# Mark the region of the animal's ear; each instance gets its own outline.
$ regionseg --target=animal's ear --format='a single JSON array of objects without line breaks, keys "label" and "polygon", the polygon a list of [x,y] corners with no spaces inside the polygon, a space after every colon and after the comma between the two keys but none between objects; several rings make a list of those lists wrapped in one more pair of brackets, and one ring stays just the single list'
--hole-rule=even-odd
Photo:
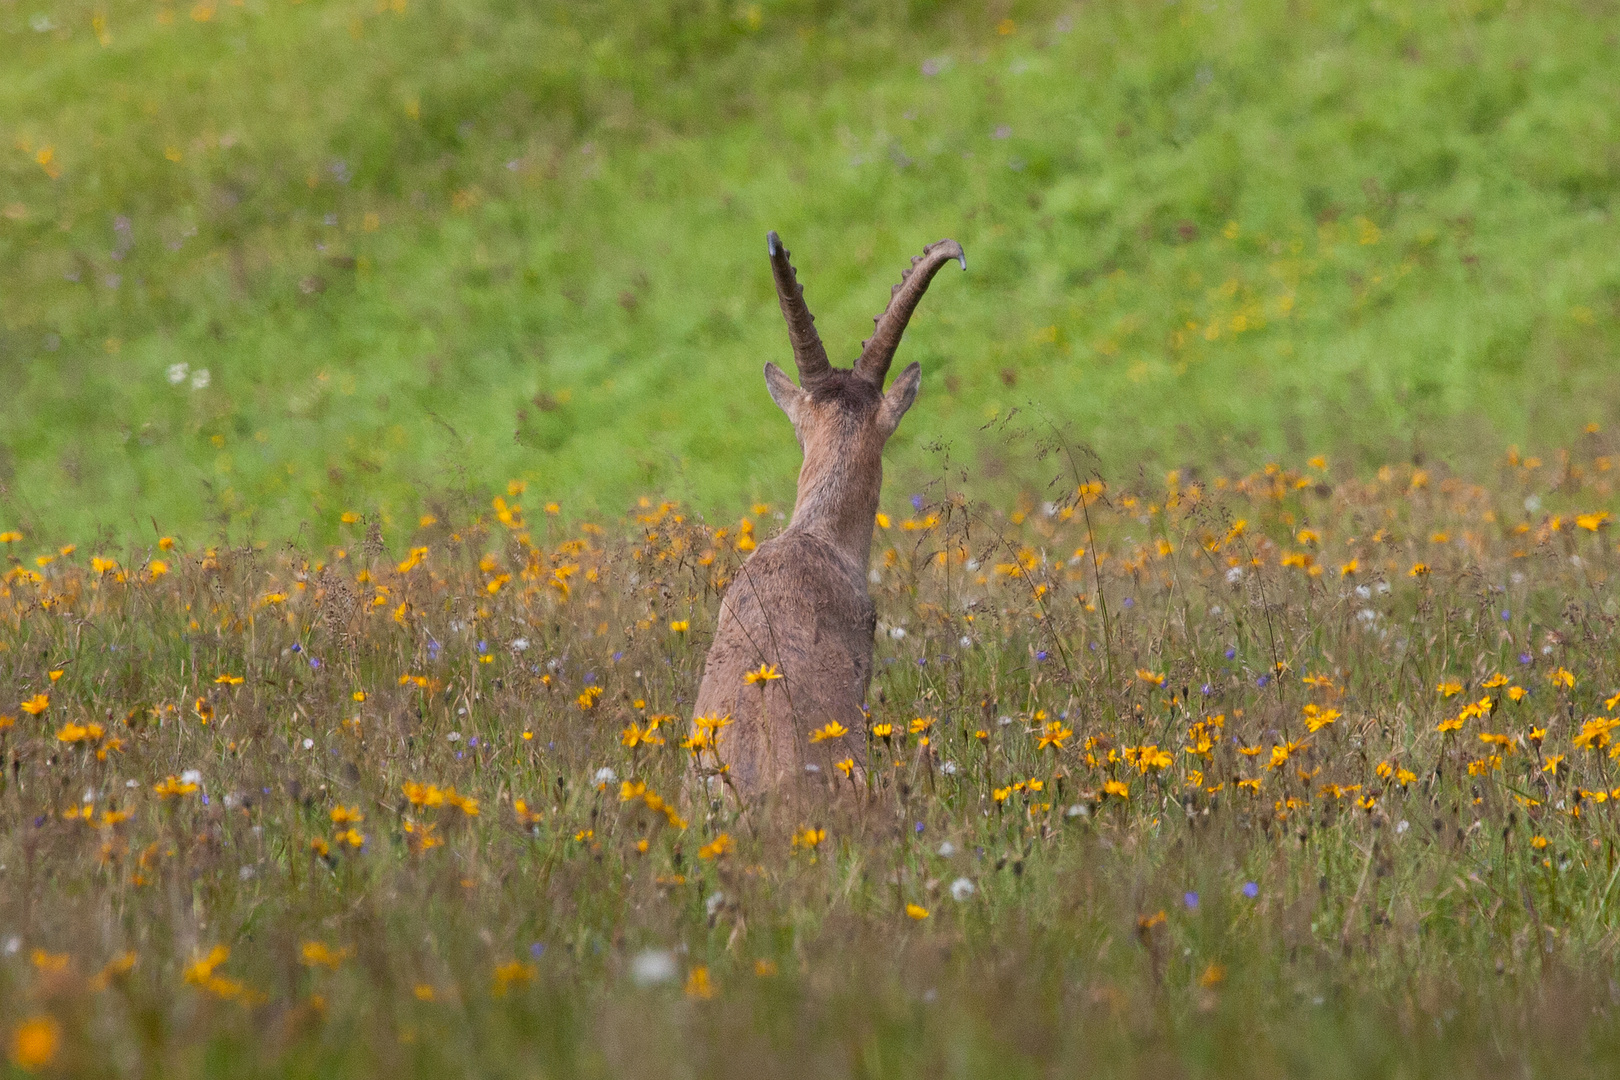
[{"label": "animal's ear", "polygon": [[884,395],[879,414],[879,423],[883,427],[886,437],[894,432],[902,418],[914,402],[920,386],[920,365],[913,361],[895,379]]},{"label": "animal's ear", "polygon": [[802,406],[808,397],[807,393],[798,386],[778,367],[773,363],[767,362],[764,366],[764,375],[768,390],[773,400],[797,427]]}]

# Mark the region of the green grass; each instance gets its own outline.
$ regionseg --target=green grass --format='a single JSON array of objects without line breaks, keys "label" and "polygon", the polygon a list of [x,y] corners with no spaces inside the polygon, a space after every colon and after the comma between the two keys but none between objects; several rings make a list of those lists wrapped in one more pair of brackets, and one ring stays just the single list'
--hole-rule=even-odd
[{"label": "green grass", "polygon": [[617,512],[633,494],[659,489],[713,510],[791,497],[797,449],[758,378],[762,361],[787,357],[762,246],[768,227],[787,239],[833,355],[847,363],[909,256],[945,234],[966,246],[970,272],[938,278],[902,349],[925,366],[924,393],[888,453],[894,483],[909,491],[940,470],[939,443],[990,492],[1044,483],[1040,465],[984,425],[1059,426],[1116,469],[1233,463],[1323,450],[1362,463],[1394,452],[1482,463],[1511,441],[1538,446],[1617,412],[1611,369],[1620,316],[1613,199],[1620,178],[1614,9],[1578,4],[1050,4],[656,2],[633,5],[248,0],[215,6],[8,0],[0,9],[0,322],[2,526],[55,535],[150,534],[335,537],[343,510],[369,513],[397,537],[445,491],[483,502],[515,477],[572,513]]}]

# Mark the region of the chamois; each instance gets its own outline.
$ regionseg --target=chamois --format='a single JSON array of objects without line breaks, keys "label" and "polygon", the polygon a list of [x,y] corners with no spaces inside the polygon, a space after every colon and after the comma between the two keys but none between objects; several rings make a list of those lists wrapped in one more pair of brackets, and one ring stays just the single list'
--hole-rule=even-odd
[{"label": "chamois", "polygon": [[792,779],[816,774],[833,780],[837,762],[848,762],[843,771],[864,767],[866,736],[864,702],[870,680],[876,616],[867,588],[868,562],[882,478],[881,451],[919,392],[920,366],[913,361],[884,392],[884,381],[905,327],[936,272],[953,258],[967,268],[961,245],[949,238],[927,246],[904,273],[852,369],[832,368],[786,250],[772,231],[767,244],[776,288],[800,380],[797,386],[775,363],[764,364],[765,383],[773,400],[789,418],[804,455],[791,522],[781,534],[760,544],[744,562],[725,595],[694,710],[694,720],[726,721],[713,731],[715,757],[733,791],[746,801],[779,790]]}]

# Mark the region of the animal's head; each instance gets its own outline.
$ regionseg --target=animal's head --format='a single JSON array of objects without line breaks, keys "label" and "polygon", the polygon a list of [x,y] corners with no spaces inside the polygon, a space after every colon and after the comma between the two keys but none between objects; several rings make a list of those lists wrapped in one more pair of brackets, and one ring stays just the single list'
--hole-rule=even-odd
[{"label": "animal's head", "polygon": [[789,416],[806,459],[805,473],[819,472],[839,464],[877,466],[882,448],[916,398],[920,382],[920,365],[908,364],[885,392],[884,383],[893,357],[907,323],[938,269],[954,258],[966,269],[964,253],[957,241],[946,239],[927,246],[901,278],[852,370],[831,367],[785,249],[775,231],[768,234],[768,246],[780,307],[786,320],[800,380],[798,386],[774,363],[765,363],[765,379],[773,400]]}]

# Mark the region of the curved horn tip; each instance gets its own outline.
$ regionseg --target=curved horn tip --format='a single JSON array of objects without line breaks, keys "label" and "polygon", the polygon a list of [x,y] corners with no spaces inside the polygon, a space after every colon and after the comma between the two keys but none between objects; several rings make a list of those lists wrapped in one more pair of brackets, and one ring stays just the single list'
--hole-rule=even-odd
[{"label": "curved horn tip", "polygon": [[781,241],[776,231],[772,230],[767,233],[767,240],[768,252],[770,256],[774,257],[781,251]]}]

